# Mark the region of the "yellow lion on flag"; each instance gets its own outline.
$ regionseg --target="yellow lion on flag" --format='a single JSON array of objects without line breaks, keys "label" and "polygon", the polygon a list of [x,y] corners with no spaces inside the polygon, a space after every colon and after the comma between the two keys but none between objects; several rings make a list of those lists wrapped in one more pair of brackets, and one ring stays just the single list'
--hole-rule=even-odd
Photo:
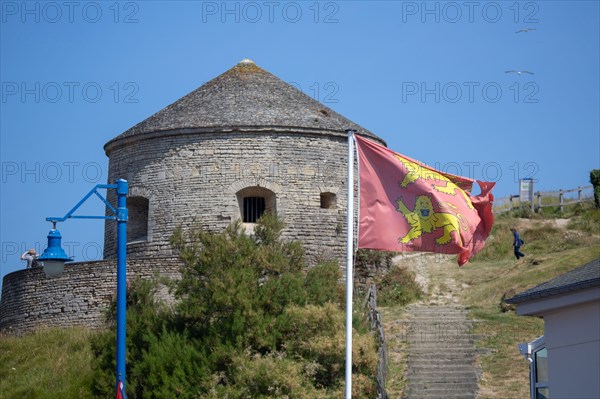
[{"label": "yellow lion on flag", "polygon": [[400,184],[401,188],[406,188],[409,184],[413,183],[419,179],[428,180],[437,180],[446,182],[446,185],[442,185],[432,184],[433,188],[438,191],[450,195],[456,195],[457,190],[464,198],[469,209],[474,209],[470,199],[464,191],[449,179],[445,176],[434,170],[428,168],[406,159],[396,154],[394,156],[400,161],[407,170],[407,173]]},{"label": "yellow lion on flag", "polygon": [[[436,238],[436,243],[440,245],[447,244],[451,239],[451,233],[455,231],[464,230],[468,229],[468,223],[465,217],[460,213],[434,212],[432,200],[428,195],[418,195],[416,199],[414,210],[410,210],[404,203],[401,197],[397,199],[397,210],[404,216],[411,228],[405,236],[398,239],[399,243],[407,243],[414,239],[419,238],[424,233],[430,233],[439,229],[443,229],[444,234],[440,237]],[[441,202],[440,205],[446,206],[455,211],[458,209],[455,205],[445,202]],[[463,244],[459,233],[458,235],[459,245]]]}]

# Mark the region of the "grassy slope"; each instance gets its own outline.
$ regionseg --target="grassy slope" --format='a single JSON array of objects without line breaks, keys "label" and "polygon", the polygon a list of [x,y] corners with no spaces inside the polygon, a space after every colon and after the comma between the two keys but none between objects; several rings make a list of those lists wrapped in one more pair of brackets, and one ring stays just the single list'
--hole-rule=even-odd
[{"label": "grassy slope", "polygon": [[[517,316],[514,311],[502,312],[500,306],[503,294],[509,297],[600,257],[599,226],[590,225],[589,220],[597,220],[600,215],[599,210],[588,210],[572,216],[569,222],[559,223],[551,219],[517,219],[509,217],[498,218],[493,231],[489,251],[457,272],[452,276],[467,287],[462,293],[462,300],[471,310],[473,318],[479,320],[474,332],[482,337],[479,346],[490,350],[490,354],[479,358],[484,373],[481,383],[480,398],[517,398],[528,397],[529,382],[528,377],[528,363],[518,351],[516,344],[533,340],[543,334],[543,320],[536,318]],[[526,243],[522,250],[527,255],[523,260],[515,261],[511,253],[512,236],[509,230],[510,225],[518,228]],[[566,226],[577,227],[581,230],[565,229]]]},{"label": "grassy slope", "polygon": [[392,321],[396,321],[405,319],[405,310],[403,306],[387,306],[380,309],[385,326],[385,331],[387,343],[388,357],[388,369],[386,385],[386,389],[389,398],[401,398],[407,383],[406,377],[407,365],[407,353],[406,351],[408,346],[405,337],[405,331],[402,327],[401,323],[389,323]]},{"label": "grassy slope", "polygon": [[[486,262],[474,263],[461,273],[462,282],[471,285],[463,294],[464,301],[472,310],[473,318],[480,321],[476,325],[474,333],[483,337],[478,346],[491,350],[489,355],[480,358],[482,368],[484,372],[481,388],[480,398],[516,398],[527,397],[529,385],[528,374],[528,363],[518,351],[516,345],[522,342],[528,342],[543,334],[543,320],[536,318],[517,316],[514,311],[506,312],[500,311],[500,304],[503,293],[508,291],[508,297],[574,268],[600,256],[598,247],[565,250],[561,253],[548,255],[538,266],[527,262],[522,262],[515,265],[515,261]],[[477,272],[468,270],[478,268]]]},{"label": "grassy slope", "polygon": [[73,328],[42,331],[20,337],[11,337],[0,334],[0,399],[10,399],[14,398],[27,399],[90,398],[89,388],[92,375],[92,371],[90,366],[91,358],[90,337],[92,333],[82,328]]},{"label": "grassy slope", "polygon": [[[490,350],[490,355],[481,357],[481,364],[484,371],[480,395],[482,399],[512,399],[528,397],[528,364],[518,352],[516,344],[531,340],[543,334],[543,320],[517,316],[512,312],[501,313],[499,306],[503,294],[507,291],[519,292],[572,269],[600,256],[600,210],[577,213],[567,225],[571,230],[555,227],[556,223],[543,219],[517,219],[506,217],[498,218],[486,250],[477,259],[461,268],[438,268],[437,282],[443,283],[445,277],[451,277],[463,284],[462,301],[471,308],[473,317],[478,320],[475,333],[483,336],[479,346]],[[91,353],[89,343],[90,331],[74,328],[38,332],[18,338],[0,335],[0,399],[26,398],[90,398],[89,387],[92,376],[90,365]],[[511,255],[511,235],[507,228],[514,224],[527,242],[522,251],[528,254],[524,260],[515,262]],[[388,389],[392,392],[401,392],[404,386],[403,368],[390,370]],[[397,354],[401,356],[403,342],[398,342]],[[401,318],[402,309],[395,309],[396,317]]]},{"label": "grassy slope", "polygon": [[[458,295],[462,304],[471,309],[471,317],[476,320],[474,334],[479,336],[478,346],[490,352],[479,359],[483,374],[480,386],[479,399],[516,399],[529,397],[528,363],[517,349],[517,343],[530,341],[542,335],[544,331],[543,319],[517,316],[514,311],[502,312],[500,308],[503,295],[511,296],[600,257],[600,210],[570,208],[564,213],[547,211],[545,215],[536,215],[527,219],[517,216],[531,216],[526,213],[497,217],[494,228],[483,252],[462,268],[457,268],[454,259],[440,260],[432,255],[433,263],[427,266],[429,270],[429,293],[435,290],[449,291],[445,282],[455,280],[457,287],[452,295]],[[397,331],[398,320],[403,319],[403,308],[395,306],[381,309],[388,332],[390,357],[387,387],[390,397],[400,397],[405,387],[406,358],[403,352],[406,347],[401,331]],[[526,243],[522,250],[527,256],[518,262],[512,254],[512,234],[509,229],[514,225],[520,232]]]}]

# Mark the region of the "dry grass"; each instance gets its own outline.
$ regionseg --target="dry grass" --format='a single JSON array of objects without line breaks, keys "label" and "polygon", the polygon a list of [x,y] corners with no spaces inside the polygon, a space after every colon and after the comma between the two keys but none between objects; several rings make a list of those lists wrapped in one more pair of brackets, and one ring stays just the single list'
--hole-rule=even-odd
[{"label": "dry grass", "polygon": [[[577,213],[569,221],[549,219],[519,219],[506,216],[497,220],[486,252],[461,268],[457,267],[455,257],[433,255],[403,256],[401,262],[426,280],[425,302],[455,302],[470,309],[471,317],[475,320],[474,333],[479,337],[478,346],[486,350],[488,354],[480,356],[478,361],[483,373],[480,383],[479,399],[513,399],[529,397],[529,375],[528,362],[518,351],[517,344],[530,341],[544,334],[543,319],[517,316],[514,311],[503,312],[500,307],[503,295],[511,296],[573,269],[600,257],[600,237],[593,232]],[[389,398],[400,398],[406,383],[404,375],[406,368],[405,342],[398,338],[400,327],[394,324],[404,318],[402,309],[384,308],[382,312],[390,347],[390,368],[388,382]],[[516,226],[526,243],[522,250],[528,255],[519,261],[515,261],[512,252],[512,235],[509,230],[509,226]],[[584,219],[598,220],[600,210],[585,210]]]},{"label": "dry grass", "polygon": [[401,320],[405,320],[405,308],[402,306],[394,306],[381,308],[382,319],[389,322],[385,322],[385,334],[388,345],[388,377],[386,383],[386,388],[389,398],[401,398],[406,385],[407,353],[407,344],[405,331]]},{"label": "dry grass", "polygon": [[[484,373],[480,385],[480,399],[499,399],[528,397],[529,393],[528,362],[518,353],[517,344],[530,341],[544,334],[543,320],[536,318],[518,316],[512,311],[503,313],[500,309],[501,298],[505,292],[511,296],[573,269],[594,259],[600,257],[600,247],[596,245],[574,248],[556,252],[530,251],[525,259],[518,262],[511,260],[475,263],[465,266],[457,276],[457,280],[468,286],[461,294],[461,302],[471,308],[472,317],[477,320],[474,333],[482,336],[478,346],[490,350],[489,355],[480,356],[479,361]],[[549,242],[549,246],[556,245]]]},{"label": "dry grass", "polygon": [[19,337],[0,335],[0,399],[25,398],[45,399],[64,398],[90,398],[91,372],[91,351],[90,344],[91,332],[82,328],[40,330],[33,333]]}]

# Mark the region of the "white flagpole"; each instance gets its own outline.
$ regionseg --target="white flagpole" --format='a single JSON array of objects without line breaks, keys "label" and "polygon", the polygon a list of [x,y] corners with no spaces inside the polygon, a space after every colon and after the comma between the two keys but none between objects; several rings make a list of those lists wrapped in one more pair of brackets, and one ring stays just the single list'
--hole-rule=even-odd
[{"label": "white flagpole", "polygon": [[347,204],[347,248],[346,271],[346,363],[345,376],[346,380],[345,391],[345,399],[351,399],[352,395],[352,326],[353,304],[353,258],[354,248],[353,248],[354,216],[354,130],[348,129],[348,157]]}]

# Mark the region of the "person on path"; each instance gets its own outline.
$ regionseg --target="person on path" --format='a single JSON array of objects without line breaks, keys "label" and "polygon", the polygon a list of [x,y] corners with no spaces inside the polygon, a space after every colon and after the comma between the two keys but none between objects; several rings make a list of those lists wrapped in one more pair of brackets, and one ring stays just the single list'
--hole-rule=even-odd
[{"label": "person on path", "polygon": [[514,240],[513,239],[514,254],[517,260],[521,259],[520,258],[525,256],[526,255],[519,251],[521,247],[524,243],[525,242],[521,239],[519,234],[517,230],[513,227],[509,228],[513,234]]}]

